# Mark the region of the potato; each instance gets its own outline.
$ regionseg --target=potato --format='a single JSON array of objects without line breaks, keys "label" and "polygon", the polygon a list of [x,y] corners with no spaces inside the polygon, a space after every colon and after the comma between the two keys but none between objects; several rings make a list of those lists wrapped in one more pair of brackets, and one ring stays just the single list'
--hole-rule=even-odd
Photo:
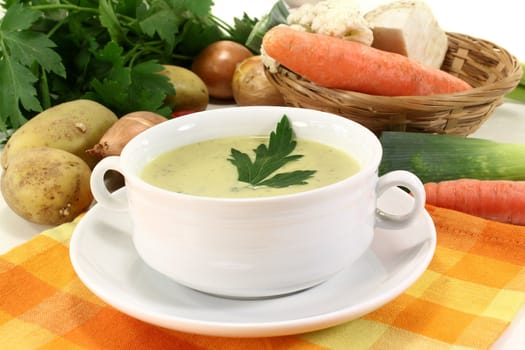
[{"label": "potato", "polygon": [[31,148],[42,146],[61,149],[74,154],[81,158],[92,168],[100,158],[95,155],[84,152],[93,147],[107,130],[118,118],[113,112],[104,106],[94,101],[79,99],[54,106],[38,114],[15,131],[8,141],[1,155],[1,162],[3,169],[7,168],[11,158],[21,151]]},{"label": "potato", "polygon": [[56,225],[73,220],[78,215],[89,207],[93,200],[90,185],[91,169],[82,159],[66,151],[47,147],[36,147],[18,153],[10,159],[8,166],[2,173],[1,180],[1,191],[7,205],[19,216],[34,223],[48,225]]},{"label": "potato", "polygon": [[283,97],[279,91],[267,78],[261,56],[252,56],[242,61],[235,69],[232,81],[232,87],[234,99],[238,106],[263,105],[269,105],[284,106],[286,105]]},{"label": "potato", "polygon": [[166,75],[169,79],[175,90],[175,95],[167,96],[165,103],[174,111],[201,111],[207,108],[209,101],[209,96],[207,87],[200,77],[190,70],[182,67],[170,65],[164,65],[165,70],[160,73]]}]

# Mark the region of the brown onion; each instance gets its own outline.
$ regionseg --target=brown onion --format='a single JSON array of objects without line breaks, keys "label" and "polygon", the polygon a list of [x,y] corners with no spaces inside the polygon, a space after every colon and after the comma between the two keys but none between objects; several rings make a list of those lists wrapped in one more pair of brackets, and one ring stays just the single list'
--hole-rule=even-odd
[{"label": "brown onion", "polygon": [[203,80],[207,87],[210,96],[219,99],[233,99],[232,82],[233,76],[236,66],[246,58],[254,55],[246,47],[236,42],[227,40],[223,40],[212,43],[201,51],[194,59],[191,69],[196,74]]},{"label": "brown onion", "polygon": [[134,136],[151,127],[167,120],[164,116],[148,111],[139,111],[126,114],[116,121],[106,132],[95,146],[87,151],[88,153],[98,155],[104,157],[114,155],[119,155],[124,147]]},{"label": "brown onion", "polygon": [[232,83],[233,94],[235,101],[239,105],[273,105],[284,106],[285,102],[280,92],[268,79],[265,73],[264,66],[260,56],[252,56],[242,61],[236,68],[233,76]]}]

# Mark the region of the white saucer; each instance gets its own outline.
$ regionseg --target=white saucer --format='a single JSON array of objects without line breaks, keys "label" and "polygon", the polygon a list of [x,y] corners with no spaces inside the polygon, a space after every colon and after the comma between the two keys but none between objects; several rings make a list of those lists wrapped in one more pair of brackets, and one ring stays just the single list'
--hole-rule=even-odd
[{"label": "white saucer", "polygon": [[[361,258],[350,267],[323,284],[302,292],[277,298],[257,300],[234,300],[209,295],[184,287],[149,268],[137,255],[130,236],[131,222],[126,213],[116,213],[95,205],[79,223],[72,236],[70,250],[72,264],[79,277],[91,291],[111,306],[133,317],[155,325],[187,332],[218,336],[245,337],[274,336],[306,332],[329,327],[357,318],[382,306],[401,294],[424,272],[433,256],[436,244],[436,234],[434,224],[426,211],[410,227],[397,231],[377,230],[372,246]],[[401,190],[393,189],[385,193],[379,202],[381,208],[396,211],[411,206],[412,198]],[[115,195],[122,196],[124,190],[119,190]]]}]

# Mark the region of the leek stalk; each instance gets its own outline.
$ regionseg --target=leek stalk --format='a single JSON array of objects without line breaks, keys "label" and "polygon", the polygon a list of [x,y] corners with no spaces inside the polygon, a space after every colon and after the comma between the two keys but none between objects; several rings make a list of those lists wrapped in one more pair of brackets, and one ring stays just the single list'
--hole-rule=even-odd
[{"label": "leek stalk", "polygon": [[269,13],[263,15],[259,21],[255,24],[246,41],[244,45],[257,55],[260,54],[260,50],[262,43],[262,39],[265,33],[270,29],[275,26],[279,24],[287,24],[287,16],[289,15],[289,11],[287,6],[282,0],[278,0],[272,7]]},{"label": "leek stalk", "polygon": [[383,148],[383,157],[378,171],[381,175],[389,171],[398,170],[409,170],[419,177],[422,182],[433,182],[463,178],[468,178],[484,180],[525,180],[525,144],[515,143],[505,143],[477,138],[469,138],[461,136],[410,132],[383,132],[380,138]]}]

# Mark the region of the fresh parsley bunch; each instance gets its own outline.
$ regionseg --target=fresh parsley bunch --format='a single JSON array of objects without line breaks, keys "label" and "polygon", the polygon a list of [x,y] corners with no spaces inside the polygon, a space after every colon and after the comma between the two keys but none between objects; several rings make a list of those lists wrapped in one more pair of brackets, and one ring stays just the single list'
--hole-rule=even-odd
[{"label": "fresh parsley bunch", "polygon": [[4,4],[5,14],[0,21],[0,131],[10,128],[16,129],[37,113],[58,103],[80,98],[87,98],[100,102],[119,115],[138,110],[152,111],[168,116],[170,111],[163,107],[163,102],[167,94],[174,94],[173,88],[166,77],[155,73],[162,70],[161,64],[173,64],[188,67],[193,57],[206,46],[215,41],[226,39],[244,43],[257,20],[244,15],[243,19],[236,19],[233,27],[211,14],[213,0],[37,0],[6,0]]}]

